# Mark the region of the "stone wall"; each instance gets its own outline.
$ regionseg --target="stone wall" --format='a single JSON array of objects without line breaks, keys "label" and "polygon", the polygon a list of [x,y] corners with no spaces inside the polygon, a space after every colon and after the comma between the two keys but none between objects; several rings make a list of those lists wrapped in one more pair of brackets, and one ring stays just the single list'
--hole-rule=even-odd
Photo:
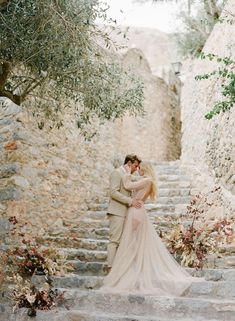
[{"label": "stone wall", "polygon": [[[65,125],[60,130],[54,129],[49,131],[39,129],[35,120],[27,110],[12,103],[8,99],[1,98],[0,129],[0,147],[1,151],[0,164],[0,208],[1,216],[12,216],[23,217],[34,226],[43,233],[43,226],[52,228],[62,226],[64,220],[72,220],[79,217],[85,213],[91,203],[98,202],[106,196],[108,185],[108,177],[113,167],[113,160],[117,158],[123,158],[126,153],[134,152],[145,158],[156,160],[169,160],[179,158],[179,139],[176,145],[175,138],[178,134],[174,135],[177,129],[172,121],[172,117],[179,122],[179,107],[175,95],[161,79],[153,76],[148,68],[148,64],[141,52],[133,51],[124,56],[122,63],[126,66],[134,63],[138,73],[143,77],[145,84],[145,103],[146,117],[136,119],[128,117],[106,125],[99,128],[100,135],[89,142],[84,141],[80,136],[74,120],[69,114],[65,115]],[[142,56],[141,63],[139,57],[140,53]]]},{"label": "stone wall", "polygon": [[[226,200],[235,211],[234,203],[235,195],[235,108],[220,114],[210,120],[206,120],[204,116],[207,112],[211,110],[215,102],[221,99],[221,85],[223,80],[213,77],[207,80],[196,81],[194,77],[199,74],[207,73],[212,71],[218,66],[216,62],[211,62],[207,60],[188,61],[184,67],[185,77],[182,93],[182,162],[190,169],[197,189],[209,188],[215,184],[222,186]],[[235,60],[235,40],[234,16],[235,12],[234,1],[228,1],[223,15],[228,17],[224,20],[233,19],[233,25],[225,21],[216,25],[204,48],[204,52],[217,54],[221,57],[229,56]],[[233,16],[227,13],[231,12]]]},{"label": "stone wall", "polygon": [[[114,150],[115,130],[111,137],[101,142],[96,139],[91,143],[86,143],[79,135],[74,123],[70,121],[65,122],[65,127],[61,130],[43,131],[38,129],[35,120],[20,108],[9,101],[4,99],[1,117],[1,160],[0,173],[1,177],[0,204],[1,214],[9,216],[15,215],[30,220],[34,226],[50,225],[61,222],[61,216],[65,219],[71,219],[82,214],[82,210],[87,209],[91,200],[95,202],[97,197],[101,198],[104,196],[103,185],[99,182],[106,179],[112,167],[111,162],[107,162],[107,156],[110,151],[110,159]],[[107,138],[107,132],[101,136]]]},{"label": "stone wall", "polygon": [[136,48],[140,49],[144,54],[148,61],[153,74],[161,76],[164,69],[168,70],[171,63],[180,60],[177,50],[177,45],[173,34],[167,33],[156,29],[139,27],[135,27],[131,26],[127,28],[123,26],[124,27],[120,27],[121,31],[127,34],[126,35],[125,39],[122,34],[117,34],[108,27],[105,28],[110,34],[113,40],[118,43],[122,47],[118,50],[121,52],[125,52],[127,49]]},{"label": "stone wall", "polygon": [[[162,79],[156,76],[152,75],[149,65],[143,54],[143,52],[136,48],[128,50],[122,57],[121,59],[123,67],[131,67],[132,70],[144,79],[145,87],[145,96],[146,116],[143,118],[125,117],[121,123],[120,148],[124,155],[129,150],[140,155],[142,157],[155,160],[174,160],[179,158],[181,150],[180,141],[180,108],[178,98],[180,93],[176,93],[173,87],[169,87]],[[174,80],[177,84],[177,79]]]}]

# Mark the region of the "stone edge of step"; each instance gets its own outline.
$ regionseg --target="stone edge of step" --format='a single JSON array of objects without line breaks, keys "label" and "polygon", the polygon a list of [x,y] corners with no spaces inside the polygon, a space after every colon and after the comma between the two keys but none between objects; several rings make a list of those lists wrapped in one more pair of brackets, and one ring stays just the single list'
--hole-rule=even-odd
[{"label": "stone edge of step", "polygon": [[[80,321],[195,321],[195,319],[184,318],[174,318],[174,320],[171,318],[160,318],[154,315],[139,316],[133,315],[128,316],[120,314],[103,313],[91,312],[86,310],[80,309],[81,310],[76,309],[66,310],[58,308],[53,308],[52,310],[46,311],[41,310],[37,312],[37,317],[33,320],[38,321],[46,321],[45,316],[47,320],[56,321],[71,321],[71,317],[75,314],[78,316]],[[17,321],[24,321],[27,314],[27,309],[22,308],[20,312],[17,316]],[[223,321],[220,319],[208,319],[208,320],[204,318],[196,321]],[[0,321],[8,321],[9,319],[4,319],[9,317],[9,315],[6,316],[2,315],[0,317]],[[11,320],[12,321],[12,316],[14,316],[13,312],[10,316]]]}]

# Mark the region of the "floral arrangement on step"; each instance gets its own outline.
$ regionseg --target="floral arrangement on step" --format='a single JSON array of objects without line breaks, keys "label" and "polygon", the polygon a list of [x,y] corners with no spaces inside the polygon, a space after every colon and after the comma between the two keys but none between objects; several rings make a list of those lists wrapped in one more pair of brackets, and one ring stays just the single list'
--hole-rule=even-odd
[{"label": "floral arrangement on step", "polygon": [[14,312],[19,308],[28,308],[28,316],[32,317],[36,316],[36,309],[43,310],[48,310],[55,306],[63,299],[64,292],[59,293],[55,288],[54,291],[46,281],[41,288],[37,289],[35,285],[32,285],[30,281],[24,279],[18,274],[13,276],[14,283],[14,287],[10,296],[11,300],[14,302],[14,306],[13,310]]},{"label": "floral arrangement on step", "polygon": [[169,251],[180,261],[182,265],[190,267],[202,268],[207,258],[211,255],[219,255],[219,245],[231,243],[234,239],[234,227],[235,225],[234,218],[226,217],[222,217],[209,220],[205,215],[208,209],[214,205],[213,199],[213,195],[220,193],[220,188],[216,188],[207,193],[201,193],[193,197],[190,204],[187,208],[187,212],[185,216],[192,219],[192,222],[187,226],[185,226],[179,222],[173,224],[171,234],[164,236]]},{"label": "floral arrangement on step", "polygon": [[24,246],[16,247],[7,251],[8,257],[8,264],[11,269],[16,273],[18,273],[22,276],[31,276],[35,274],[45,275],[49,276],[56,275],[63,275],[71,268],[66,262],[66,257],[63,252],[59,252],[56,248],[37,248],[37,246],[33,245],[28,241]]},{"label": "floral arrangement on step", "polygon": [[[55,248],[49,248],[38,246],[35,238],[31,233],[26,223],[19,223],[15,216],[8,219],[11,224],[8,234],[10,242],[5,252],[3,252],[5,259],[0,262],[0,282],[2,278],[5,282],[6,286],[9,285],[7,292],[11,289],[10,299],[14,301],[14,309],[23,307],[28,308],[28,315],[33,317],[36,313],[36,309],[42,309],[46,310],[52,308],[57,300],[62,299],[62,295],[58,294],[57,290],[52,288],[53,284],[51,276],[60,275],[64,275],[68,270],[72,270],[72,268],[66,261],[66,254]],[[35,275],[41,275],[45,278],[43,288],[37,289],[31,278]]]},{"label": "floral arrangement on step", "polygon": [[57,275],[63,275],[72,268],[66,261],[66,256],[64,252],[60,251],[56,248],[47,247],[39,246],[36,241],[34,236],[29,233],[25,228],[25,224],[19,224],[15,217],[10,217],[9,220],[12,224],[11,231],[10,229],[9,234],[11,241],[11,245],[6,252],[8,258],[7,262],[10,270],[14,273],[18,273],[22,276],[31,276],[34,274],[39,274],[48,276]]}]

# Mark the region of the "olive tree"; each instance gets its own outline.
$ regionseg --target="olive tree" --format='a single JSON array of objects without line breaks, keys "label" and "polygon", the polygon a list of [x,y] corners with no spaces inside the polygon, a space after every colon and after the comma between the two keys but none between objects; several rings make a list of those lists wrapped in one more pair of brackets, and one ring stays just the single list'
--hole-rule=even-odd
[{"label": "olive tree", "polygon": [[105,48],[112,44],[108,34],[98,27],[95,22],[98,17],[109,23],[107,12],[108,6],[101,4],[99,0],[0,0],[0,96],[6,96],[16,103],[31,108],[33,115],[43,115],[43,119],[40,123],[41,128],[46,122],[60,127],[63,122],[63,115],[69,107],[78,119],[78,127],[85,133],[85,127],[95,119],[102,123],[107,120],[112,120],[122,117],[127,112],[134,115],[143,113],[143,85],[142,81],[121,68],[117,63],[108,59]]}]

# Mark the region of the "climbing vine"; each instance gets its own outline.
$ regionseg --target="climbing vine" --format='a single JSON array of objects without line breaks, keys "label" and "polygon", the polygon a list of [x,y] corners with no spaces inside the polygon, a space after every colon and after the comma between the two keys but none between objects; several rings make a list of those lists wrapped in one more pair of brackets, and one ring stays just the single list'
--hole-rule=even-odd
[{"label": "climbing vine", "polygon": [[205,116],[206,119],[210,120],[216,115],[229,110],[234,107],[235,101],[235,61],[228,57],[221,57],[217,55],[212,53],[206,54],[203,51],[200,56],[201,59],[207,59],[210,61],[215,61],[219,63],[218,68],[210,73],[206,73],[201,75],[198,75],[194,78],[197,80],[203,80],[208,79],[212,77],[217,77],[217,79],[222,79],[221,86],[221,93],[224,98],[216,102],[212,108]]}]

